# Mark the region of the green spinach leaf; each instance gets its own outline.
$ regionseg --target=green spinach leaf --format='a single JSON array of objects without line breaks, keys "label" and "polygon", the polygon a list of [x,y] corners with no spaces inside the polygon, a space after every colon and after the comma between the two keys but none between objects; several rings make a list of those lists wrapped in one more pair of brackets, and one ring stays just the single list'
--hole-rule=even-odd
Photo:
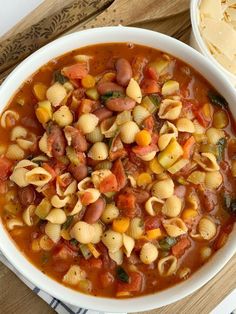
[{"label": "green spinach leaf", "polygon": [[116,274],[118,279],[123,282],[128,283],[129,279],[129,276],[123,268],[119,266],[116,270]]},{"label": "green spinach leaf", "polygon": [[218,92],[213,91],[209,91],[208,93],[208,97],[211,103],[218,106],[225,108],[229,107],[228,106],[228,104],[224,97],[217,93]]},{"label": "green spinach leaf", "polygon": [[224,154],[226,145],[227,142],[225,138],[221,138],[217,143],[218,154],[217,158],[218,162],[222,160],[224,158]]},{"label": "green spinach leaf", "polygon": [[63,85],[65,83],[68,81],[68,77],[67,79],[64,75],[62,75],[60,70],[56,71],[55,71],[53,75],[53,77],[55,82],[58,82]]},{"label": "green spinach leaf", "polygon": [[175,245],[177,241],[175,240],[177,239],[168,236],[166,237],[165,238],[160,240],[159,243],[160,249],[164,251],[168,251],[172,248],[171,247]]}]

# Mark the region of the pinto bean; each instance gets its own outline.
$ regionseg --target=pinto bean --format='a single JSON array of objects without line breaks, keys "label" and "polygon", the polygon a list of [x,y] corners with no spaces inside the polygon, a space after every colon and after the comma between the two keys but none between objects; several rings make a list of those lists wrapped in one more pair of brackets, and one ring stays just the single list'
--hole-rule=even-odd
[{"label": "pinto bean", "polygon": [[103,198],[99,198],[98,200],[88,206],[87,205],[87,209],[83,218],[84,218],[84,221],[90,224],[92,224],[98,221],[101,216],[103,211],[105,207],[105,202]]},{"label": "pinto bean", "polygon": [[74,127],[70,126],[66,126],[64,129],[64,132],[67,139],[71,138],[71,144],[73,148],[74,148],[76,152],[83,152],[87,151],[88,147],[88,144],[86,140],[84,135],[77,129]]},{"label": "pinto bean", "polygon": [[29,185],[29,186],[24,187],[19,189],[18,191],[18,195],[20,203],[24,206],[28,206],[34,203],[36,196],[36,195],[35,191],[33,187]]},{"label": "pinto bean", "polygon": [[118,84],[124,87],[126,87],[127,86],[129,82],[132,77],[132,69],[130,64],[126,59],[122,58],[121,58],[117,60],[115,66],[117,72],[116,76],[116,80]]},{"label": "pinto bean", "polygon": [[122,87],[115,83],[111,82],[100,82],[102,83],[98,83],[97,88],[98,91],[100,95],[104,95],[110,92],[119,92],[124,93],[124,91],[123,87]]},{"label": "pinto bean", "polygon": [[113,98],[109,99],[106,103],[106,107],[111,110],[114,111],[121,112],[125,110],[130,110],[134,108],[135,106],[135,100],[132,99],[128,97],[120,97],[118,98]]},{"label": "pinto bean", "polygon": [[113,111],[111,111],[106,108],[98,108],[100,109],[96,109],[93,113],[95,115],[99,118],[99,122],[102,122],[103,120],[108,118],[111,117],[113,113],[111,112]]},{"label": "pinto bean", "polygon": [[49,124],[47,128],[48,142],[48,147],[52,154],[55,158],[63,156],[65,153],[66,144],[66,140],[62,131],[58,125],[54,124]]},{"label": "pinto bean", "polygon": [[86,165],[82,164],[77,165],[77,166],[71,163],[68,168],[69,171],[72,175],[77,181],[80,181],[86,177],[88,173],[88,170]]}]

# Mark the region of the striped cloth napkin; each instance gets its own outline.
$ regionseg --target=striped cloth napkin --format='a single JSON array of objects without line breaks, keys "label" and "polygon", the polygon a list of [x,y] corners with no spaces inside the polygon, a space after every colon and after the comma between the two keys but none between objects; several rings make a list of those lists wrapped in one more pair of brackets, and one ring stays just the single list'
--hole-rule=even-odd
[{"label": "striped cloth napkin", "polygon": [[[62,314],[104,314],[103,312],[93,311],[81,308],[64,303],[41,290],[23,277],[9,262],[3,255],[0,250],[0,261],[10,269],[34,292],[52,307],[57,313]],[[122,314],[127,314],[125,313],[119,313]],[[112,314],[110,313],[105,313],[108,314]]]}]

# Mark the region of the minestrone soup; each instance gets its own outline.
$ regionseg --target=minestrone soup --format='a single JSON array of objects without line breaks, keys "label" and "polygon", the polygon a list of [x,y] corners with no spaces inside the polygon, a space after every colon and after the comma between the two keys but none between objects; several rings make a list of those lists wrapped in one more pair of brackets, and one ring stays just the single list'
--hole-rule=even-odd
[{"label": "minestrone soup", "polygon": [[74,289],[92,295],[117,298],[130,297],[157,292],[186,279],[207,261],[219,249],[225,244],[234,224],[236,211],[235,179],[236,175],[236,141],[233,120],[226,102],[212,87],[209,83],[187,64],[171,56],[151,48],[125,43],[114,43],[84,47],[53,60],[41,68],[21,86],[2,114],[0,120],[0,207],[2,222],[22,253],[44,273],[61,283]]}]

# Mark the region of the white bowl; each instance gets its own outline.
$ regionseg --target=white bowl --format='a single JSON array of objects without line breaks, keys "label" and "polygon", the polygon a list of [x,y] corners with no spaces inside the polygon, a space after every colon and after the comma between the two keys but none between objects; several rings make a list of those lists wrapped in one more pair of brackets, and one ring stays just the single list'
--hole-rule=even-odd
[{"label": "white bowl", "polygon": [[[136,28],[120,27],[107,27],[87,30],[71,34],[56,40],[37,51],[25,60],[9,75],[0,88],[0,111],[2,111],[17,89],[22,83],[40,67],[51,59],[77,48],[93,44],[112,42],[131,42],[159,49],[173,55],[189,64],[201,74],[225,97],[229,104],[234,117],[236,117],[236,107],[231,105],[236,103],[236,94],[234,89],[216,67],[212,66],[211,62],[196,51],[183,43],[165,35],[152,31]],[[45,275],[27,260],[23,254],[17,248],[2,225],[0,223],[0,248],[4,254],[19,272],[38,287],[55,297],[65,302],[85,308],[102,311],[113,312],[135,312],[154,309],[174,302],[190,294],[202,286],[220,271],[233,255],[236,251],[236,228],[231,234],[228,242],[210,261],[186,281],[164,291],[150,295],[138,297],[133,299],[111,299],[91,296],[82,294],[60,284]]]},{"label": "white bowl", "polygon": [[201,0],[191,0],[190,9],[190,10],[192,29],[190,40],[190,45],[208,58],[209,58],[212,63],[228,78],[233,85],[234,86],[236,86],[236,75],[235,75],[222,66],[213,56],[209,50],[201,35],[199,27],[200,17],[199,11],[199,7]]}]

